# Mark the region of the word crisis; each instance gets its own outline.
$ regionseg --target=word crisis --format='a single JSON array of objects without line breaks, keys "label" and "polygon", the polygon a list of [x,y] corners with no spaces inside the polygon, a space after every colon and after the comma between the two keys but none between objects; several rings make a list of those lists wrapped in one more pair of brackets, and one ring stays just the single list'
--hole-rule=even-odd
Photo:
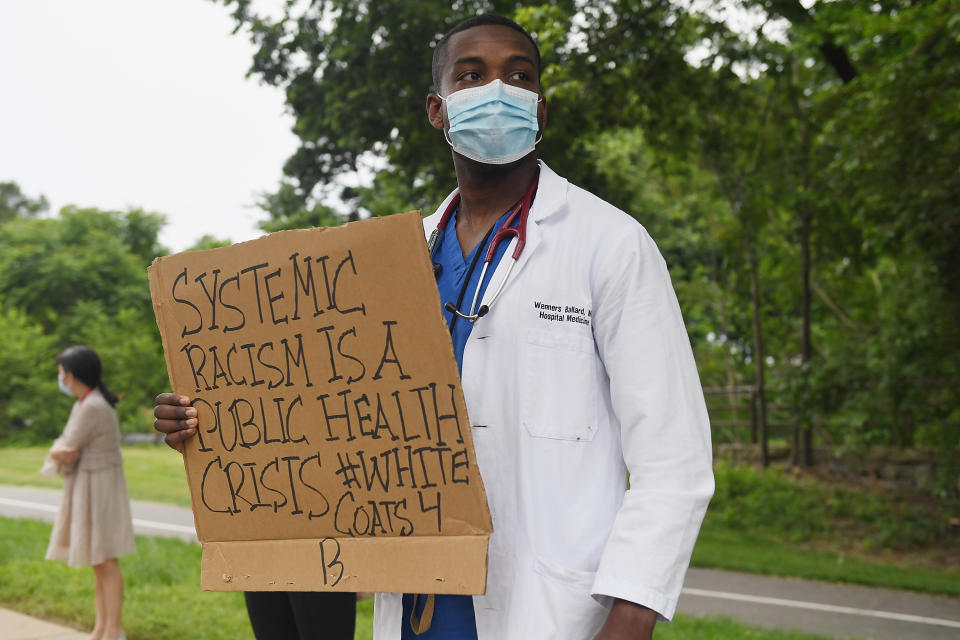
[{"label": "word crisis", "polygon": [[[369,456],[370,472],[363,451],[356,452],[359,463],[345,461],[338,455],[339,473],[355,474],[361,468],[367,488],[379,484],[384,488],[407,487],[410,491],[405,497],[379,498],[366,497],[356,476],[342,482],[347,489],[336,489],[329,499],[329,485],[323,481],[320,471],[323,466],[319,452],[303,457],[295,455],[276,457],[262,462],[229,460],[217,456],[208,462],[203,471],[200,492],[201,503],[208,511],[232,516],[261,509],[274,513],[283,512],[309,519],[331,518],[334,529],[341,534],[351,536],[408,536],[413,534],[419,515],[434,512],[437,532],[442,532],[441,491],[429,489],[451,483],[470,484],[466,472],[458,477],[457,468],[468,466],[464,453],[428,447],[417,449],[408,446],[380,454],[381,464],[376,456]],[[390,464],[396,465],[395,473],[400,474],[390,481]]]}]

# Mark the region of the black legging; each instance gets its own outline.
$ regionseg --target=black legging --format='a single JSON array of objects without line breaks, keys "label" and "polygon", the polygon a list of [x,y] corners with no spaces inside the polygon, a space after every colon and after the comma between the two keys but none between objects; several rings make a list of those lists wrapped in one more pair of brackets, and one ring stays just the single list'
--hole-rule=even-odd
[{"label": "black legging", "polygon": [[341,592],[245,592],[245,601],[256,640],[354,640],[356,604],[356,594]]}]

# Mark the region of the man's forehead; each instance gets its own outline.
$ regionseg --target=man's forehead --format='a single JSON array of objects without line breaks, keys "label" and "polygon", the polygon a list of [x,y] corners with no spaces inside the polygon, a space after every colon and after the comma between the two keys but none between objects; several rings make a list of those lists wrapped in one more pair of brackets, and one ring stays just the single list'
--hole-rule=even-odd
[{"label": "man's forehead", "polygon": [[480,25],[454,34],[450,38],[447,45],[447,60],[449,65],[462,57],[474,57],[494,49],[498,55],[505,57],[519,54],[528,57],[532,60],[536,60],[536,52],[526,37],[515,29],[502,25]]}]

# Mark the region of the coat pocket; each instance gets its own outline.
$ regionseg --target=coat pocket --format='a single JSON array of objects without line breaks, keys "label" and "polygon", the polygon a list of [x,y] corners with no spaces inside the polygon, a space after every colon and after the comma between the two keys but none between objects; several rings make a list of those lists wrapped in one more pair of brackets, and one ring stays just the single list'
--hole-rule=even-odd
[{"label": "coat pocket", "polygon": [[572,640],[583,640],[594,637],[601,628],[610,610],[592,597],[591,592],[595,574],[591,572],[569,569],[542,558],[536,558],[535,571],[539,578],[540,609],[548,614],[548,620],[542,621],[544,625],[553,625],[553,629],[543,636],[553,639]]},{"label": "coat pocket", "polygon": [[529,330],[521,358],[520,385],[520,421],[530,435],[536,437],[585,442],[592,440],[597,431],[595,406],[597,358],[592,338],[577,333],[552,331],[534,328]]}]

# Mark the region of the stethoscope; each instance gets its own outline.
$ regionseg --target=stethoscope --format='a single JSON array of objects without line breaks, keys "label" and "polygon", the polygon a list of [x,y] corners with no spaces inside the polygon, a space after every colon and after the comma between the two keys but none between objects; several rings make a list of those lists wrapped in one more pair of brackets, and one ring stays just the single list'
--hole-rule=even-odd
[{"label": "stethoscope", "polygon": [[[452,313],[450,331],[458,316],[473,323],[488,313],[491,306],[501,293],[513,269],[525,246],[527,221],[530,207],[537,191],[539,176],[539,168],[525,194],[513,209],[491,241],[484,257],[482,270],[473,297],[469,314],[462,313],[459,308],[465,294],[465,290],[474,270],[480,250],[474,257],[465,278],[456,304],[448,301],[443,308]],[[500,243],[515,236],[517,241],[506,271],[498,286],[487,304],[476,307],[481,287],[488,269],[493,260]],[[456,192],[444,212],[437,226],[431,234],[428,243],[428,251],[432,262],[435,257],[435,251],[439,238],[460,202],[460,193]],[[492,226],[481,242],[480,247],[485,245],[492,231]],[[434,262],[434,272],[439,271],[439,264]]]}]

